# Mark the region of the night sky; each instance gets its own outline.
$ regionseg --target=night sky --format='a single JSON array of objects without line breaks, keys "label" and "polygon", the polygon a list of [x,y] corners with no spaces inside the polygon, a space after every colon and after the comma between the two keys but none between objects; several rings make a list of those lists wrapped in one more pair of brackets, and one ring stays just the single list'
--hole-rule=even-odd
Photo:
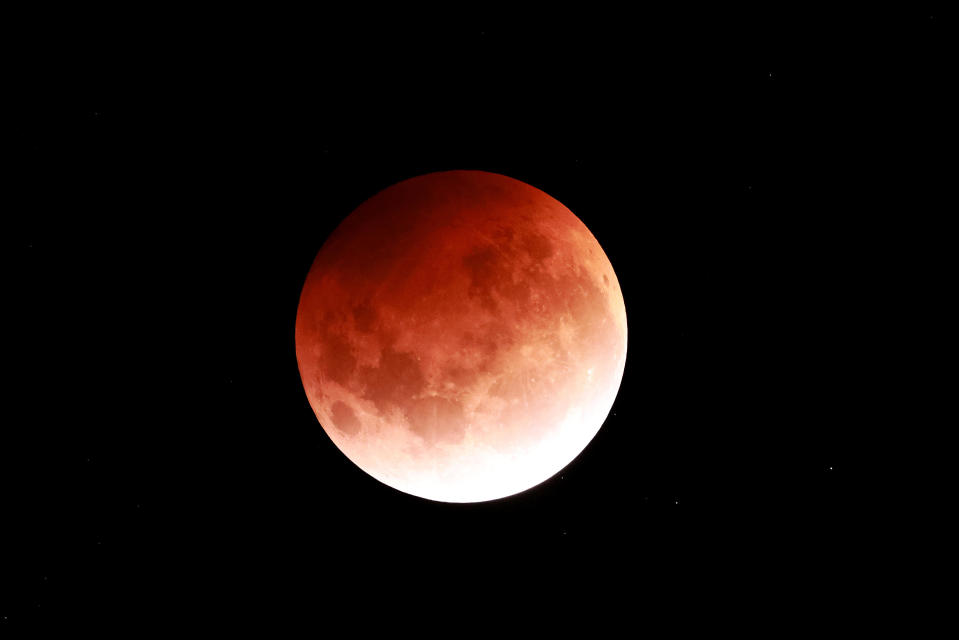
[{"label": "night sky", "polygon": [[[356,633],[442,632],[450,638],[488,624],[501,635],[585,622],[594,636],[606,624],[632,634],[659,627],[730,628],[774,635],[854,610],[857,588],[882,571],[866,521],[881,500],[891,521],[909,509],[891,469],[877,469],[872,445],[893,433],[897,406],[890,388],[892,289],[901,290],[908,222],[932,209],[922,186],[945,173],[929,159],[938,143],[946,38],[955,22],[934,10],[849,14],[660,11],[516,12],[482,6],[453,15],[333,11],[162,15],[79,14],[23,25],[11,48],[14,111],[5,128],[15,154],[3,235],[9,320],[7,369],[14,372],[0,448],[4,569],[0,570],[0,627],[190,631],[324,632],[342,620]],[[404,178],[449,169],[481,169],[519,178],[558,199],[583,221],[603,246],[620,280],[630,325],[627,365],[619,396],[599,434],[577,459],[551,480],[512,498],[475,505],[443,505],[402,494],[371,479],[334,448],[307,403],[296,365],[293,331],[299,293],[315,254],[338,223],[367,198]]]}]

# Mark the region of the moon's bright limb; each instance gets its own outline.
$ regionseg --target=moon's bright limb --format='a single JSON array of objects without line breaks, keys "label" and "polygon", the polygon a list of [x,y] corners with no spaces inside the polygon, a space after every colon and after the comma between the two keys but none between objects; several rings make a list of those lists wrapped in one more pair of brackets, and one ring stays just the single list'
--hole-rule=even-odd
[{"label": "moon's bright limb", "polygon": [[369,475],[403,492],[437,501],[478,502],[512,495],[545,481],[573,460],[597,433],[612,406],[623,375],[627,345],[627,323],[622,293],[612,266],[595,238],[576,216],[555,199],[529,185],[501,175],[477,171],[450,171],[411,178],[379,193],[358,207],[334,232],[317,255],[303,287],[296,320],[296,354],[306,394],[322,426],[339,449]]}]

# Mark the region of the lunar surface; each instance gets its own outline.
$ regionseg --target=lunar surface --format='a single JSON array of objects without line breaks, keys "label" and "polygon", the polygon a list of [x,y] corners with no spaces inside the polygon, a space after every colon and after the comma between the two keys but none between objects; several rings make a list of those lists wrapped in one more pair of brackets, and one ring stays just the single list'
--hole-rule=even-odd
[{"label": "lunar surface", "polygon": [[608,257],[585,225],[561,203],[536,188],[506,176],[478,171],[452,171],[424,175],[403,181],[373,196],[344,220],[319,251],[303,286],[295,326],[296,355],[305,391],[318,420],[337,447],[366,473],[391,487],[416,496],[443,502],[478,502],[510,496],[545,481],[571,462],[589,443],[605,421],[621,383],[627,351],[627,321],[622,292]]}]

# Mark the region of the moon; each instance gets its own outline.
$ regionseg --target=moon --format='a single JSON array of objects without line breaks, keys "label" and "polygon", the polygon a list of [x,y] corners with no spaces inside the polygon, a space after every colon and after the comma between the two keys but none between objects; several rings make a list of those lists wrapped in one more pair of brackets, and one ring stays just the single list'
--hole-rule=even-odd
[{"label": "moon", "polygon": [[510,177],[482,171],[448,171],[413,177],[379,192],[352,212],[323,244],[305,280],[295,319],[295,351],[304,389],[319,422],[338,449],[368,475],[397,490],[434,501],[458,503],[489,501],[515,494],[548,480],[578,456],[601,428],[613,404],[623,376],[627,347],[627,320],[622,291],[609,259],[587,227],[566,207],[546,193]]}]

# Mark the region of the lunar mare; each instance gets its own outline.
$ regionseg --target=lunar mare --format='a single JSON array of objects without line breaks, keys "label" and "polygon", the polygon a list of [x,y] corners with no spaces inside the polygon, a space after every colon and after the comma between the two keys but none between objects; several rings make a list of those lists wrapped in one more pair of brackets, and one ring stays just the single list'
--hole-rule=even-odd
[{"label": "lunar mare", "polygon": [[297,313],[295,335],[297,360],[307,397],[321,425],[337,447],[370,476],[402,492],[441,502],[478,502],[512,495],[545,481],[573,460],[599,431],[619,390],[626,359],[627,327],[622,291],[609,260],[586,226],[561,203],[530,185],[501,175],[477,171],[450,171],[411,178],[376,194],[347,217],[319,251],[304,284]]}]

